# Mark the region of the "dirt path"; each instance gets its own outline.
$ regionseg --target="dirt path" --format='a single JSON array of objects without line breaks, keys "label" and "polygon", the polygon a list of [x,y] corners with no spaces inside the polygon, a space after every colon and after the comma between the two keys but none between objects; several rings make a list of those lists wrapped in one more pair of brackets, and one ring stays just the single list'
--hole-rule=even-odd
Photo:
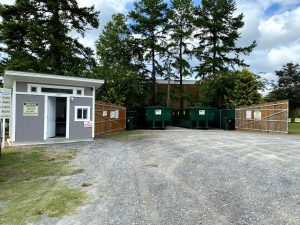
[{"label": "dirt path", "polygon": [[147,131],[139,135],[122,136],[114,139],[110,138],[100,139],[90,143],[70,144],[50,147],[56,149],[78,148],[81,152],[75,162],[79,167],[84,168],[85,172],[68,178],[67,182],[72,186],[81,188],[82,182],[91,182],[92,186],[85,189],[90,193],[90,202],[79,209],[76,214],[58,219],[45,217],[39,224],[69,224],[122,225],[145,224],[158,225],[241,224],[300,224],[300,138],[295,136],[241,133],[237,132],[189,130],[174,130],[164,131]]}]

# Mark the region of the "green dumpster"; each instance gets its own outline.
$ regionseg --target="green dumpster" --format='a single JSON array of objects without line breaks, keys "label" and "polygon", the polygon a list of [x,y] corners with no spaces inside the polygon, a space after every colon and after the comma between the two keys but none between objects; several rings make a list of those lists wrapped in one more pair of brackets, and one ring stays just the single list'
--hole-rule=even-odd
[{"label": "green dumpster", "polygon": [[174,113],[176,116],[175,120],[178,126],[182,127],[193,128],[197,129],[202,128],[208,129],[209,127],[209,122],[213,121],[214,119],[214,111],[212,108],[208,107],[191,107],[182,110],[178,110]]},{"label": "green dumpster", "polygon": [[165,129],[166,125],[171,122],[172,118],[172,110],[170,107],[159,105],[156,105],[152,106],[146,107],[146,118],[147,122],[151,124],[150,127],[153,129],[157,129],[155,128],[161,129]]},{"label": "green dumpster", "polygon": [[221,112],[222,128],[225,130],[234,130],[235,128],[235,110],[233,109],[223,109]]}]

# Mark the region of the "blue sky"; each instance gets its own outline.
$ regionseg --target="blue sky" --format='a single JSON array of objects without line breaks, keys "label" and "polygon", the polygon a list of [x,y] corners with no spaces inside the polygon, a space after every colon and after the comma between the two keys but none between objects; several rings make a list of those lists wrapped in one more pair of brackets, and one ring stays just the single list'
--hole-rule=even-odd
[{"label": "blue sky", "polygon": [[[259,44],[250,56],[245,57],[246,62],[250,65],[250,69],[256,73],[262,72],[267,79],[272,80],[277,79],[274,75],[275,71],[281,68],[282,65],[288,62],[300,62],[300,0],[236,0],[237,9],[237,13],[244,13],[245,26],[240,31],[242,34],[238,44],[242,46],[248,46],[254,39]],[[112,14],[120,12],[125,14],[132,9],[134,0],[78,0],[79,6],[88,6],[95,5],[96,9],[101,11],[100,20],[101,25],[99,29],[89,31],[85,37],[80,39],[84,44],[93,48],[95,41],[98,37],[106,23],[110,20]],[[14,0],[0,0],[1,3],[12,4]],[[195,0],[196,5],[200,3],[200,0]]]}]

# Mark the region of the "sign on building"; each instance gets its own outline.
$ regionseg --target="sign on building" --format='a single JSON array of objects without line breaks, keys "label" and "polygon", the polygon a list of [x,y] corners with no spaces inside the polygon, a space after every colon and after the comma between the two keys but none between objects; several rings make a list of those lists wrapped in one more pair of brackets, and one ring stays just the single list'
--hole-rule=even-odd
[{"label": "sign on building", "polygon": [[10,118],[11,104],[11,91],[10,89],[0,88],[0,118]]},{"label": "sign on building", "polygon": [[23,116],[38,116],[38,103],[36,102],[24,102],[23,105]]}]

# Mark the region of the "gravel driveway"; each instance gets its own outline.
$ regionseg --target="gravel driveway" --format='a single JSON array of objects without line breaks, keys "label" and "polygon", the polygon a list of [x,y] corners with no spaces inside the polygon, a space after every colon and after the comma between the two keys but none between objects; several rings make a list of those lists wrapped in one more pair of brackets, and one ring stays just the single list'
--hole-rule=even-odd
[{"label": "gravel driveway", "polygon": [[43,218],[39,224],[64,224],[131,225],[135,224],[142,225],[180,225],[253,224],[279,225],[284,224],[300,224],[300,136],[294,136],[236,132],[237,131],[203,130],[174,129],[163,131],[144,131],[140,134],[124,135],[108,138],[97,139],[93,142],[50,146],[54,149],[64,149],[77,148],[81,151],[74,163],[86,171],[66,179],[71,186],[81,188],[82,182],[91,182],[92,186],[85,188],[90,195],[89,203],[78,209],[76,214],[59,218]]}]

